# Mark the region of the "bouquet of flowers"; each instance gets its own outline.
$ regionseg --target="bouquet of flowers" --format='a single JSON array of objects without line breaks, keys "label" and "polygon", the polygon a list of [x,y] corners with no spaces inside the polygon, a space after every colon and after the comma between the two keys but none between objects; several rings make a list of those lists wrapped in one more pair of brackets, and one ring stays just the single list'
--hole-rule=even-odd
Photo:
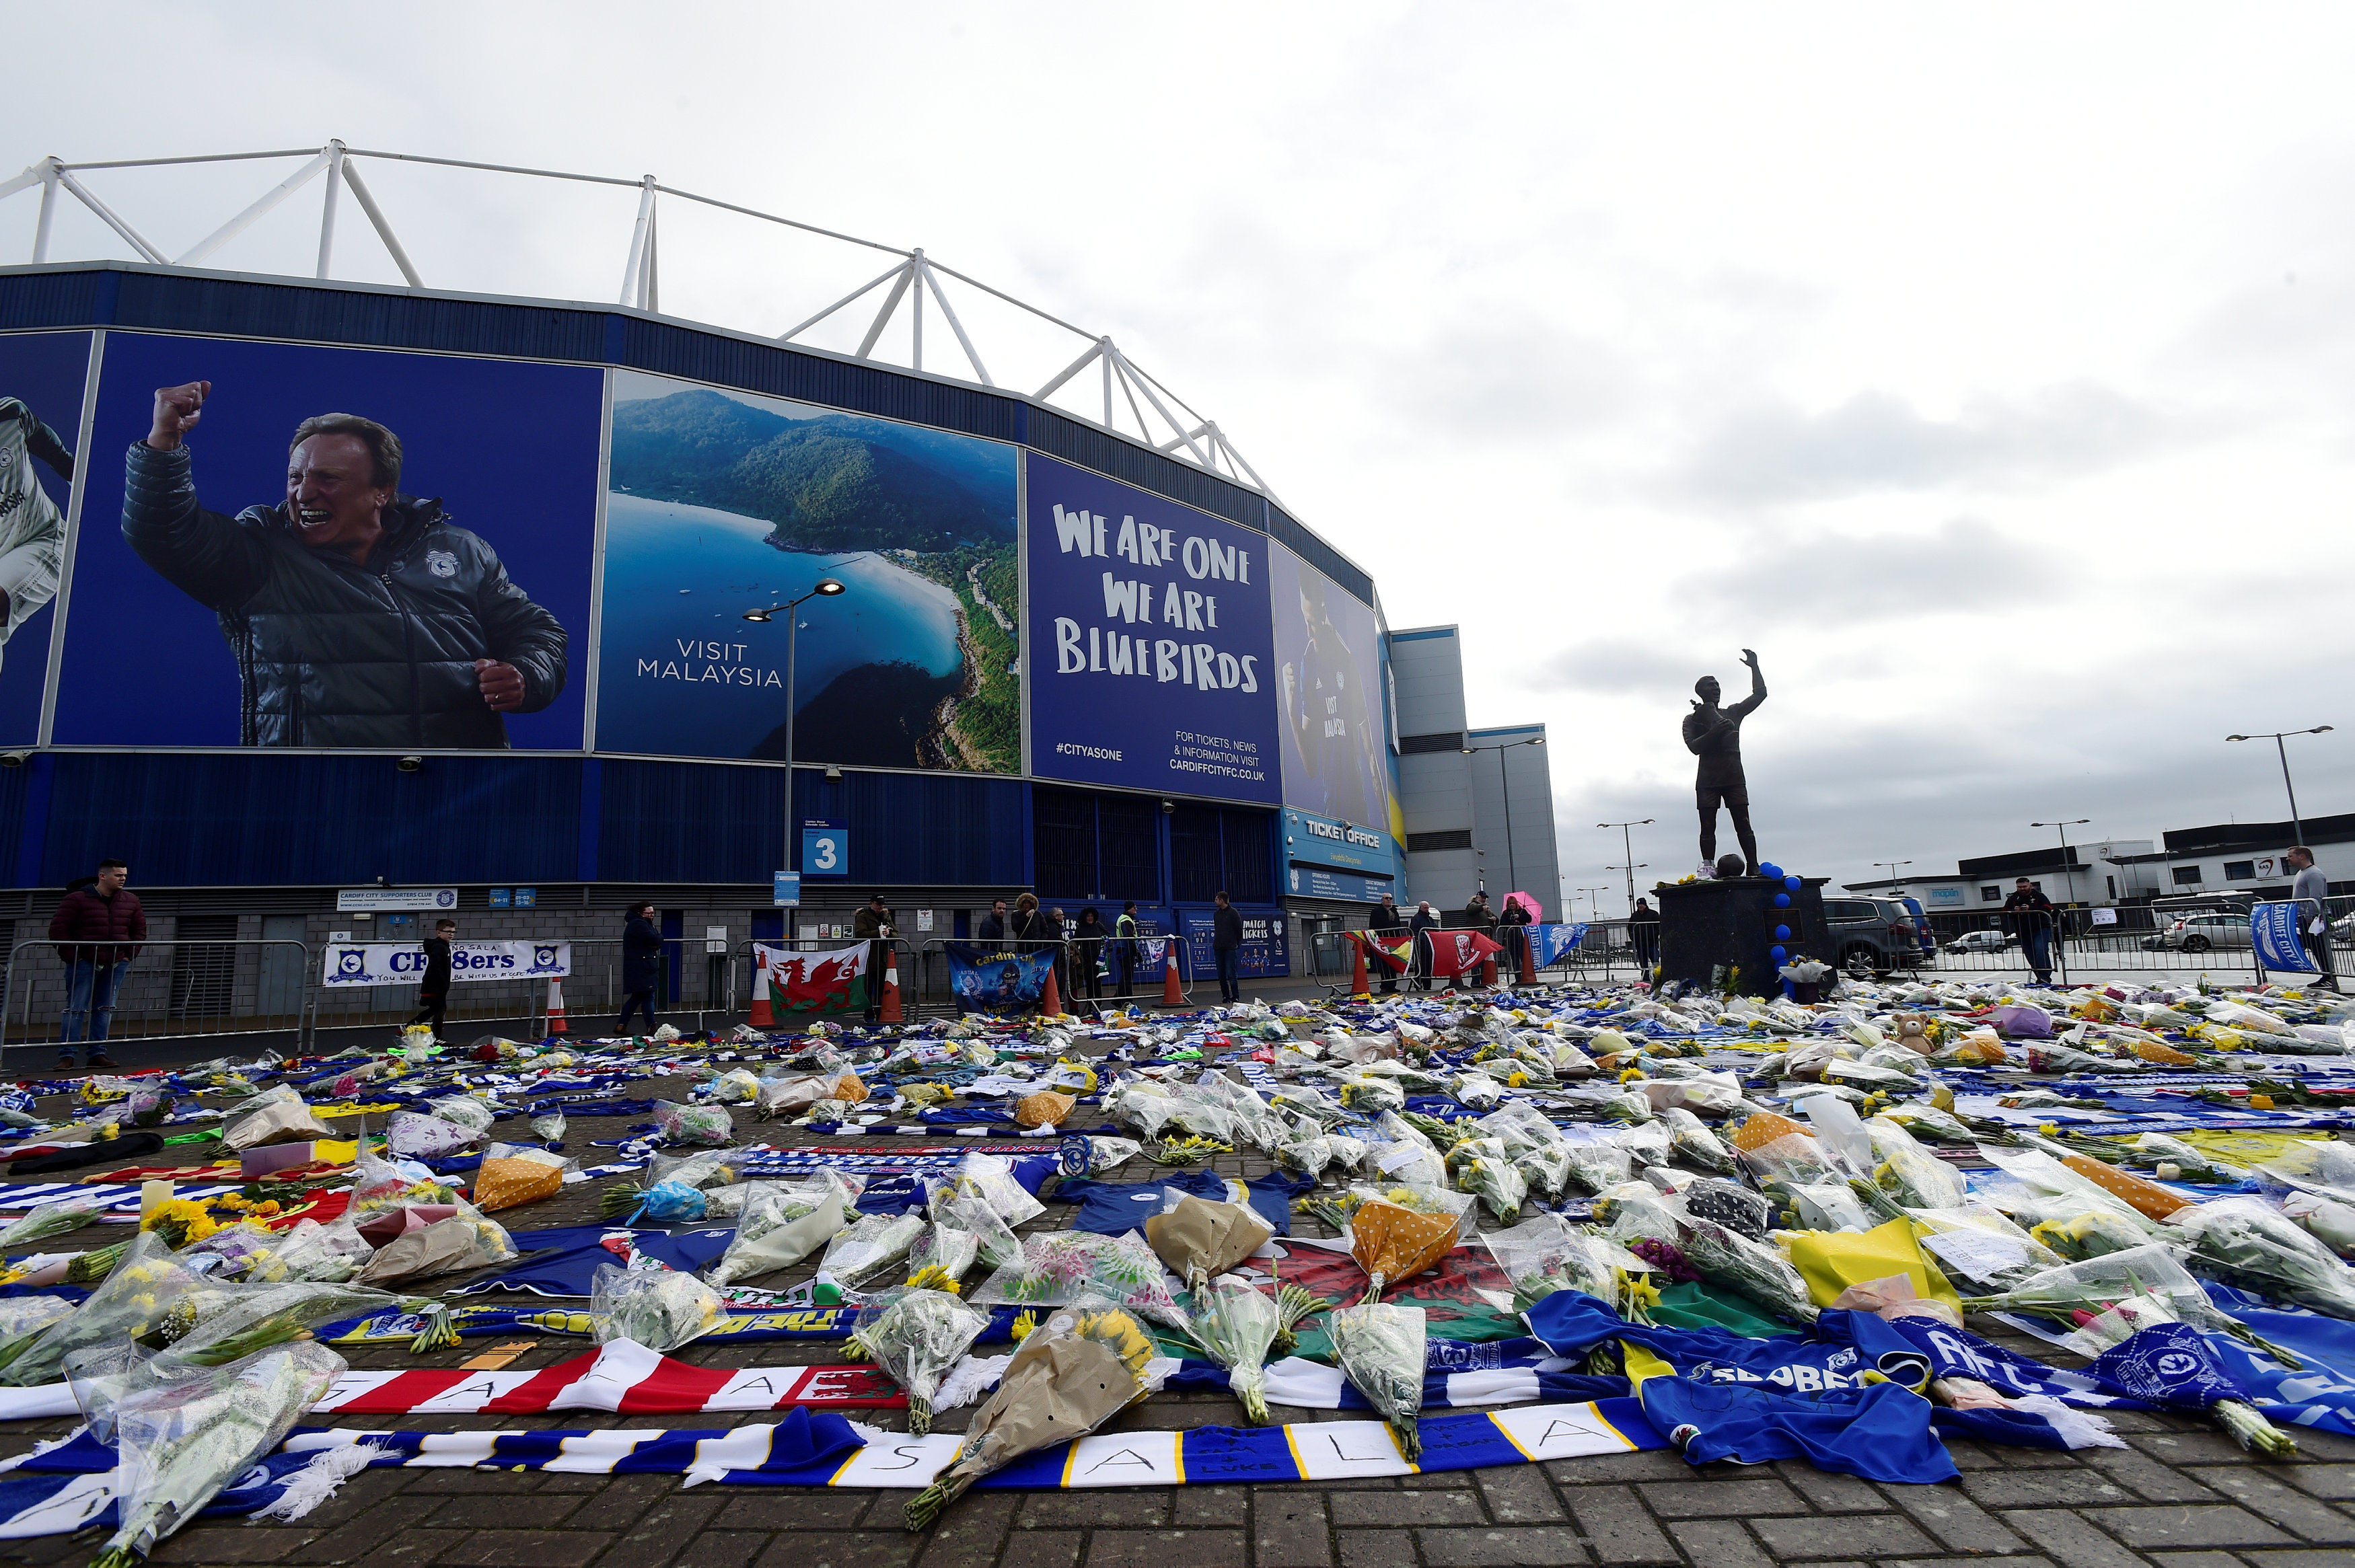
[{"label": "bouquet of flowers", "polygon": [[215,1370],[191,1370],[187,1375],[143,1392],[114,1408],[120,1525],[93,1568],[131,1568],[152,1551],[155,1543],[197,1515],[221,1489],[276,1446],[347,1367],[342,1358],[317,1343],[276,1346]]},{"label": "bouquet of flowers", "polygon": [[2265,1351],[2294,1371],[2302,1365],[2294,1356],[2257,1336],[2250,1328],[2215,1308],[2199,1283],[2164,1243],[2151,1242],[2137,1248],[2041,1270],[1997,1295],[1962,1298],[1965,1312],[2023,1311],[2076,1322],[2098,1314],[2123,1299],[2153,1297],[2162,1299],[2179,1319],[2205,1332],[2229,1333]]},{"label": "bouquet of flowers", "polygon": [[1349,1214],[1352,1256],[1369,1275],[1370,1284],[1362,1302],[1376,1303],[1387,1287],[1433,1267],[1455,1246],[1475,1200],[1469,1195],[1397,1185],[1369,1196],[1361,1195]]},{"label": "bouquet of flowers", "polygon": [[1716,1173],[1730,1175],[1740,1168],[1734,1154],[1693,1112],[1681,1107],[1670,1107],[1659,1112],[1660,1121],[1669,1129],[1672,1151],[1692,1165]]},{"label": "bouquet of flowers", "polygon": [[1265,1398],[1265,1360],[1282,1325],[1280,1307],[1261,1291],[1228,1275],[1206,1281],[1190,1294],[1194,1340],[1230,1372],[1230,1387],[1238,1396],[1251,1423],[1263,1425],[1271,1420]]},{"label": "bouquet of flowers", "polygon": [[1461,1192],[1476,1196],[1487,1204],[1501,1224],[1510,1224],[1518,1221],[1529,1191],[1529,1181],[1507,1156],[1501,1139],[1472,1138],[1460,1140],[1446,1157],[1446,1167]]},{"label": "bouquet of flowers", "polygon": [[567,1125],[566,1117],[560,1111],[530,1117],[528,1124],[534,1136],[545,1143],[560,1144],[564,1138]]},{"label": "bouquet of flowers", "polygon": [[58,1296],[28,1296],[0,1299],[0,1369],[4,1369],[48,1328],[77,1310],[75,1305]]},{"label": "bouquet of flowers", "polygon": [[859,1311],[851,1337],[907,1392],[910,1404],[910,1433],[920,1437],[930,1431],[933,1400],[943,1376],[968,1351],[989,1323],[989,1315],[959,1300],[954,1295],[930,1289],[911,1288],[881,1296]]},{"label": "bouquet of flowers", "polygon": [[725,1147],[731,1141],[733,1130],[731,1115],[726,1107],[719,1106],[694,1106],[657,1099],[654,1112],[658,1138],[665,1143]]},{"label": "bouquet of flowers", "polygon": [[1567,1180],[1572,1186],[1589,1194],[1600,1194],[1628,1181],[1633,1172],[1633,1160],[1628,1151],[1613,1144],[1565,1142]]},{"label": "bouquet of flowers", "polygon": [[1027,1238],[1019,1265],[1000,1268],[971,1298],[978,1305],[1004,1304],[1060,1306],[1089,1298],[1103,1298],[1182,1330],[1188,1321],[1166,1287],[1161,1263],[1149,1247],[1129,1236],[1111,1237],[1082,1232],[1058,1232]]},{"label": "bouquet of flowers", "polygon": [[745,1159],[740,1150],[703,1150],[682,1156],[655,1153],[649,1158],[643,1182],[617,1182],[600,1194],[600,1216],[609,1219],[645,1216],[662,1223],[697,1223],[706,1217],[706,1202],[702,1194],[711,1188],[736,1183]]},{"label": "bouquet of flowers", "polygon": [[2185,1208],[2172,1219],[2189,1242],[2190,1264],[2226,1280],[2334,1318],[2355,1320],[2355,1277],[2329,1247],[2279,1212],[2253,1198],[2224,1198]]},{"label": "bouquet of flowers", "polygon": [[1170,1212],[1146,1219],[1144,1229],[1148,1245],[1186,1283],[1188,1291],[1199,1293],[1210,1277],[1223,1274],[1260,1250],[1273,1236],[1273,1228],[1251,1207],[1186,1195]]},{"label": "bouquet of flowers", "polygon": [[1327,1319],[1337,1364],[1380,1417],[1391,1426],[1401,1456],[1411,1464],[1419,1461],[1421,1451],[1418,1422],[1423,1402],[1426,1351],[1426,1316],[1422,1308],[1373,1303],[1333,1310]]},{"label": "bouquet of flowers", "polygon": [[44,1328],[0,1370],[0,1383],[22,1388],[55,1381],[69,1352],[154,1334],[187,1296],[203,1289],[224,1300],[240,1287],[209,1283],[179,1262],[164,1238],[151,1232],[140,1234],[124,1244],[117,1262],[78,1309]]},{"label": "bouquet of flowers", "polygon": [[247,1277],[259,1283],[297,1279],[333,1284],[353,1278],[374,1250],[358,1233],[356,1224],[346,1217],[324,1224],[307,1219],[298,1220],[288,1231],[278,1234],[275,1250],[256,1256]]},{"label": "bouquet of flowers", "polygon": [[1656,1119],[1644,1124],[1624,1128],[1614,1135],[1614,1143],[1629,1153],[1634,1170],[1665,1169],[1670,1164],[1673,1150],[1671,1131],[1665,1122]]},{"label": "bouquet of flowers", "polygon": [[1679,1245],[1685,1260],[1706,1279],[1744,1296],[1776,1315],[1807,1324],[1816,1322],[1820,1310],[1813,1304],[1804,1277],[1772,1246],[1750,1241],[1710,1221],[1689,1219]]},{"label": "bouquet of flowers", "polygon": [[112,1200],[76,1195],[38,1205],[0,1231],[0,1251],[11,1251],[36,1242],[69,1233],[98,1221]]},{"label": "bouquet of flowers", "polygon": [[791,1186],[759,1182],[746,1184],[734,1237],[719,1261],[705,1272],[704,1280],[715,1287],[794,1266],[842,1229],[852,1200],[845,1184],[831,1171],[821,1171],[817,1181]]},{"label": "bouquet of flowers", "polygon": [[960,1197],[976,1197],[987,1204],[1008,1227],[1018,1226],[1043,1213],[1045,1205],[1016,1181],[1006,1160],[977,1151],[967,1153],[960,1162],[953,1184],[954,1194]]},{"label": "bouquet of flowers", "polygon": [[1836,1175],[1819,1139],[1799,1123],[1772,1111],[1759,1111],[1750,1116],[1735,1132],[1733,1141],[1736,1151],[1756,1176],[1794,1185],[1824,1181]]},{"label": "bouquet of flowers", "polygon": [[1871,1174],[1878,1186],[1902,1206],[1933,1208],[1954,1207],[1962,1202],[1964,1185],[1950,1167],[1923,1148],[1900,1122],[1883,1116],[1876,1116],[1863,1124],[1878,1164]]},{"label": "bouquet of flowers", "polygon": [[977,1196],[959,1193],[952,1187],[936,1192],[931,1207],[935,1225],[964,1233],[974,1238],[977,1261],[986,1262],[994,1269],[1018,1264],[1023,1256],[1021,1242],[1008,1224],[987,1202]]},{"label": "bouquet of flowers", "polygon": [[1492,1301],[1501,1308],[1519,1313],[1547,1296],[1564,1289],[1581,1291],[1605,1301],[1613,1300],[1616,1286],[1612,1267],[1600,1259],[1588,1239],[1556,1215],[1545,1213],[1506,1231],[1484,1233],[1480,1238],[1512,1285],[1509,1299]]},{"label": "bouquet of flowers", "polygon": [[819,1280],[854,1289],[860,1288],[900,1265],[927,1225],[922,1213],[911,1212],[897,1215],[869,1214],[861,1216],[830,1240],[816,1271]]},{"label": "bouquet of flowers", "polygon": [[726,1308],[718,1294],[690,1274],[666,1268],[642,1268],[601,1264],[593,1276],[591,1308],[596,1342],[602,1345],[627,1340],[657,1352],[669,1353],[716,1327],[726,1316]]},{"label": "bouquet of flowers", "polygon": [[1754,1242],[1765,1243],[1774,1211],[1772,1203],[1763,1195],[1730,1181],[1703,1178],[1686,1186],[1678,1195],[1685,1213],[1692,1218],[1714,1222],[1742,1237]]},{"label": "bouquet of flowers", "polygon": [[1028,1335],[1011,1359],[995,1393],[976,1412],[954,1458],[905,1509],[907,1528],[922,1531],[974,1481],[1032,1450],[1083,1436],[1146,1392],[1146,1368],[1156,1353],[1152,1339],[1127,1311],[1091,1301],[1055,1314]]}]

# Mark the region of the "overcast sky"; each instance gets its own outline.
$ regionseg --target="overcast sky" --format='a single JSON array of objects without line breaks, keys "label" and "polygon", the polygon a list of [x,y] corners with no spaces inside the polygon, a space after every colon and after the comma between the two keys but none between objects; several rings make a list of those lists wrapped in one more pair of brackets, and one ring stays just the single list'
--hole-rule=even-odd
[{"label": "overcast sky", "polygon": [[[314,5],[15,7],[6,164],[348,144],[664,181],[929,254],[1115,341],[1231,437],[1290,509],[1374,573],[1392,625],[1462,624],[1474,724],[1547,723],[1563,870],[1578,884],[1620,856],[1600,820],[1655,816],[1637,856],[1672,876],[1697,858],[1680,719],[1692,680],[1758,649],[1772,692],[1743,743],[1764,853],[1838,880],[2050,842],[2030,821],[2090,817],[2090,837],[2286,815],[2273,747],[2222,743],[2228,731],[2339,725],[2293,745],[2306,814],[2353,810],[2348,514],[2355,491],[2355,135],[2344,80],[2355,16],[2343,6],[1327,6],[406,5],[349,28]],[[610,300],[619,286],[634,193],[362,164],[430,286]],[[891,260],[666,204],[661,304],[668,313],[775,334],[880,271]],[[91,180],[174,255],[279,177],[252,164]],[[1000,383],[1036,388],[1084,346],[961,303]],[[208,264],[307,273],[317,240],[314,186]],[[356,217],[342,231],[338,276],[399,281]],[[122,254],[93,219],[67,214],[53,255]],[[0,203],[0,258],[28,256],[34,198]],[[863,318],[814,342],[853,347]]]}]

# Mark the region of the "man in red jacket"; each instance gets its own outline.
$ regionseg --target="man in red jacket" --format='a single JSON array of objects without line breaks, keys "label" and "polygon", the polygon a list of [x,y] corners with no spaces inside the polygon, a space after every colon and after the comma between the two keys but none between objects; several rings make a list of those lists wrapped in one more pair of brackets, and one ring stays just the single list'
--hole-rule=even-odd
[{"label": "man in red jacket", "polygon": [[67,969],[68,1001],[61,1016],[59,1070],[71,1070],[76,1065],[73,1046],[87,1037],[91,1046],[87,1060],[91,1067],[116,1066],[100,1044],[107,1038],[115,1001],[124,970],[147,936],[146,921],[138,897],[126,890],[127,864],[119,859],[101,861],[94,884],[70,890],[53,916],[48,932]]}]

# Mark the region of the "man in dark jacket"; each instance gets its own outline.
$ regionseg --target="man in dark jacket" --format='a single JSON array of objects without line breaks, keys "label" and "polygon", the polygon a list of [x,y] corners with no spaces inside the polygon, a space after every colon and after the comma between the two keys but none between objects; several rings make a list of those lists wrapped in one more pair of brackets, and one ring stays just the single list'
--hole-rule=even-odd
[{"label": "man in dark jacket", "polygon": [[1658,963],[1660,921],[1658,912],[1652,908],[1646,898],[1637,897],[1629,918],[1630,938],[1639,965],[1647,971]]},{"label": "man in dark jacket", "polygon": [[88,1037],[90,1066],[109,1068],[117,1065],[98,1044],[108,1038],[113,1007],[124,971],[149,933],[140,900],[126,890],[127,864],[112,858],[100,861],[94,883],[69,891],[53,916],[48,933],[67,970],[68,999],[60,1019],[60,1070],[75,1066],[74,1045]]},{"label": "man in dark jacket", "polygon": [[1421,901],[1409,925],[1414,943],[1411,963],[1412,987],[1427,991],[1432,989],[1431,971],[1433,954],[1429,938],[1424,934],[1444,928],[1428,900]]},{"label": "man in dark jacket", "polygon": [[1515,897],[1508,894],[1497,918],[1497,928],[1493,937],[1505,948],[1505,958],[1514,968],[1518,984],[1525,987],[1532,982],[1533,977],[1529,967],[1532,957],[1524,927],[1531,923],[1531,916]]},{"label": "man in dark jacket", "polygon": [[2017,936],[2039,984],[2050,985],[2051,978],[2051,946],[2054,932],[2056,912],[2053,905],[2028,876],[2016,877],[2015,890],[2001,907],[2009,928]]},{"label": "man in dark jacket", "polygon": [[432,935],[421,943],[427,962],[419,984],[420,1011],[410,1022],[410,1025],[431,1022],[435,1039],[439,1044],[453,969],[451,944],[457,928],[454,920],[443,919],[437,922]]},{"label": "man in dark jacket", "polygon": [[1012,934],[1009,924],[1007,901],[1001,897],[993,901],[990,913],[979,922],[974,932],[975,939],[984,942],[1003,943],[1010,939]]},{"label": "man in dark jacket", "polygon": [[895,916],[887,905],[882,892],[873,893],[868,905],[854,916],[852,936],[869,942],[866,986],[865,1022],[879,1022],[883,981],[890,960],[889,943],[895,931]]},{"label": "man in dark jacket", "polygon": [[156,391],[150,434],[130,449],[123,524],[125,538],[147,565],[218,615],[241,678],[240,745],[283,747],[501,748],[508,744],[503,715],[544,710],[560,694],[568,676],[567,632],[514,583],[486,541],[452,524],[438,503],[400,494],[400,440],[377,422],[341,413],[306,418],[294,431],[282,504],[249,507],[233,519],[198,505],[185,435],[197,425],[212,385],[196,382]]},{"label": "man in dark jacket", "polygon": [[[1393,895],[1386,892],[1369,913],[1366,928],[1385,948],[1392,947],[1408,930],[1406,916],[1397,905]],[[1386,994],[1395,994],[1398,989],[1398,973],[1377,962],[1380,973],[1376,982],[1377,991]]]},{"label": "man in dark jacket", "polygon": [[645,901],[631,909],[623,936],[623,988],[625,995],[615,1033],[626,1035],[634,1012],[642,1012],[646,1033],[652,1033],[658,1026],[651,1001],[659,980],[659,963],[666,943],[655,920],[655,905]]},{"label": "man in dark jacket", "polygon": [[1228,893],[1222,890],[1214,894],[1213,937],[1212,944],[1221,1001],[1231,1004],[1241,1001],[1239,974],[1240,952],[1243,939],[1241,916],[1232,908]]}]

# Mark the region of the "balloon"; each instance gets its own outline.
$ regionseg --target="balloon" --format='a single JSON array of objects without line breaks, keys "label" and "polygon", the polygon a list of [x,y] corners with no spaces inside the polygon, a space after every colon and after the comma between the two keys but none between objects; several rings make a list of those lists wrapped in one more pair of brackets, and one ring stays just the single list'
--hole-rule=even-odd
[{"label": "balloon", "polygon": [[1779,908],[1786,908],[1790,906],[1791,901],[1790,895],[1786,893],[1777,893],[1774,897],[1774,906]]},{"label": "balloon", "polygon": [[1779,965],[1785,961],[1788,956],[1786,948],[1779,945],[1773,948],[1770,952],[1771,959]]},{"label": "balloon", "polygon": [[1784,878],[1784,883],[1786,889],[1793,892],[1800,891],[1803,885],[1801,879],[1796,875],[1788,875]]},{"label": "balloon", "polygon": [[1792,935],[1791,928],[1786,925],[1778,925],[1775,929],[1774,935],[1777,941],[1788,941]]}]

